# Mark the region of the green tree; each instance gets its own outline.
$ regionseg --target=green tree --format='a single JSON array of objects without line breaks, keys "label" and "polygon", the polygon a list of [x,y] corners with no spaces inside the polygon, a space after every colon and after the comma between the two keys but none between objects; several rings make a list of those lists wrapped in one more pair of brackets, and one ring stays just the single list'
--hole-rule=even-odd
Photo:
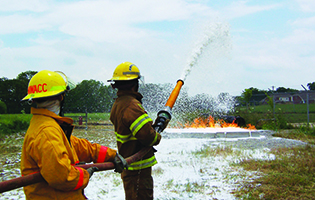
[{"label": "green tree", "polygon": [[251,88],[247,89],[245,89],[242,94],[241,96],[243,100],[243,102],[244,100],[246,104],[246,108],[248,111],[248,106],[250,102],[252,96],[252,92],[253,92]]},{"label": "green tree", "polygon": [[261,90],[256,88],[251,87],[248,89],[252,90],[252,95],[258,95],[265,94],[266,91],[265,90]]},{"label": "green tree", "polygon": [[308,83],[307,85],[310,90],[315,90],[315,82],[311,82],[313,83]]},{"label": "green tree", "polygon": [[269,96],[266,92],[266,94],[268,101],[267,102],[273,112],[274,112],[274,101],[273,97]]},{"label": "green tree", "polygon": [[[253,104],[257,104],[266,97],[265,93],[268,91],[258,89],[253,87],[249,87],[251,88],[247,88],[252,91],[252,95],[248,102],[252,102]],[[240,98],[235,98],[240,102],[244,102],[246,105],[246,101],[244,101],[243,96],[242,94]]]},{"label": "green tree", "polygon": [[299,90],[288,88],[283,87],[279,87],[276,89],[276,93],[287,93],[292,92],[296,92]]},{"label": "green tree", "polygon": [[21,73],[17,76],[17,78],[15,79],[22,80],[26,80],[28,85],[29,80],[38,72],[36,71],[26,71]]},{"label": "green tree", "polygon": [[5,77],[1,78],[0,81],[0,100],[4,102],[6,104],[7,108],[7,113],[21,113],[22,110],[25,110],[25,112],[29,113],[30,107],[30,106],[26,104],[22,104],[20,100],[27,94],[27,89],[28,83],[32,76],[38,72],[32,71],[27,71],[19,74],[16,79],[9,79]]},{"label": "green tree", "polygon": [[87,112],[109,112],[112,104],[114,95],[112,94],[110,86],[105,86],[102,82],[94,80],[84,80],[76,86],[77,87],[72,90],[67,94],[65,102],[65,112],[85,112],[87,109]]}]

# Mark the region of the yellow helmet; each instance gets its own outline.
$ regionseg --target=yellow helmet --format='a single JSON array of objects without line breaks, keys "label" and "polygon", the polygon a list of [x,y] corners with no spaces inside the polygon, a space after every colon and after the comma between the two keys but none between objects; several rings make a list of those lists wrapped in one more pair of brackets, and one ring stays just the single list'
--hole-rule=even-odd
[{"label": "yellow helmet", "polygon": [[117,66],[113,74],[113,76],[112,78],[108,80],[108,82],[117,81],[127,81],[131,80],[138,79],[141,77],[140,72],[137,66],[134,64],[130,62],[124,62]]},{"label": "yellow helmet", "polygon": [[49,97],[56,96],[72,89],[75,87],[75,84],[67,78],[67,77],[64,73],[57,71],[42,70],[34,75],[29,82],[28,87],[28,95],[23,98],[22,101],[35,99]]}]

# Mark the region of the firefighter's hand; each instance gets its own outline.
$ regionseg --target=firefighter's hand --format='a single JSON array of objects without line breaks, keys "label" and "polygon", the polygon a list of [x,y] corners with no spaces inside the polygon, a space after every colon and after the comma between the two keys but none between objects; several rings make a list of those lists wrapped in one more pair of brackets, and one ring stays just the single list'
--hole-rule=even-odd
[{"label": "firefighter's hand", "polygon": [[117,153],[115,157],[113,162],[115,166],[115,170],[114,171],[119,173],[123,173],[121,172],[125,169],[128,169],[128,164],[126,160],[119,154]]},{"label": "firefighter's hand", "polygon": [[100,170],[96,167],[91,167],[87,169],[88,173],[89,173],[90,177],[91,178],[94,172]]},{"label": "firefighter's hand", "polygon": [[166,119],[158,117],[155,121],[153,125],[151,126],[159,133],[163,132],[163,131],[167,126],[170,120],[168,119]]}]

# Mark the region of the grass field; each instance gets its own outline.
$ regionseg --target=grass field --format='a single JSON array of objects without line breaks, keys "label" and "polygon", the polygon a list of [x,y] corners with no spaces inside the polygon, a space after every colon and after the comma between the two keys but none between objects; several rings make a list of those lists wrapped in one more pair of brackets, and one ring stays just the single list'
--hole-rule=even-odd
[{"label": "grass field", "polygon": [[[304,147],[286,148],[272,149],[270,153],[275,155],[275,159],[262,161],[263,160],[245,159],[238,163],[234,166],[240,166],[249,171],[257,172],[259,177],[253,180],[246,180],[242,183],[242,187],[235,191],[235,196],[243,200],[260,199],[301,199],[314,199],[315,195],[315,149],[314,145],[308,145]],[[314,137],[312,139],[314,142]]]},{"label": "grass field", "polygon": [[[5,135],[22,131],[26,130],[33,115],[29,114],[0,114],[0,138],[3,134]],[[103,123],[103,124],[107,122],[109,123],[109,113],[89,113],[87,116],[88,120],[87,118],[88,123]],[[86,125],[86,114],[84,113],[69,113],[65,114],[66,117],[70,117],[74,120],[74,124],[78,126],[79,117],[81,116],[83,119],[83,125]]]},{"label": "grass field", "polygon": [[[271,153],[275,155],[276,159],[272,160],[261,160],[245,159],[241,162],[234,165],[240,167],[246,170],[260,172],[259,178],[253,180],[247,179],[240,183],[241,187],[234,192],[234,196],[240,199],[312,199],[315,195],[315,191],[314,187],[315,183],[315,133],[315,129],[294,129],[290,130],[281,130],[276,132],[275,136],[305,141],[311,145],[305,147],[291,148],[272,149]],[[20,131],[16,133],[0,137],[0,181],[16,177],[16,168],[19,168],[20,160],[20,154],[23,142],[25,131]],[[85,138],[92,142],[103,144],[116,149],[116,144],[113,126],[109,125],[88,125],[88,129],[74,129],[73,135],[81,138]],[[214,157],[218,155],[233,155],[236,153],[230,148],[218,148],[211,151],[207,150],[197,153]],[[0,115],[0,123],[7,122],[18,119],[23,121],[30,120],[31,115],[22,114],[18,115]],[[88,114],[89,122],[109,123],[109,113],[96,114]],[[81,114],[68,114],[72,116],[81,116]]]},{"label": "grass field", "polygon": [[[89,113],[87,114],[88,118],[88,122],[92,122],[93,123],[97,122],[101,123],[109,120],[110,113]],[[77,119],[81,116],[84,117],[87,115],[84,113],[66,113],[65,116],[68,117],[69,117],[69,116],[75,120],[79,120]]]},{"label": "grass field", "polygon": [[[276,111],[282,110],[281,111],[289,113],[305,113],[306,115],[307,109],[307,105],[305,104],[277,104],[275,105]],[[270,106],[268,105],[257,105],[255,106],[249,106],[250,110],[256,112],[267,112],[268,110],[272,110]],[[309,109],[310,113],[315,113],[315,104],[309,104]],[[241,110],[245,110],[247,108],[245,107],[240,107]]]},{"label": "grass field", "polygon": [[301,123],[306,124],[309,118],[310,123],[315,123],[315,104],[309,104],[309,116],[307,116],[307,104],[276,104],[274,113],[273,110],[269,105],[263,105],[249,106],[248,108],[244,107],[237,107],[236,110],[235,115],[239,115],[245,118],[247,122],[259,127],[259,122],[263,121],[272,120],[275,118],[279,120],[284,123]]},{"label": "grass field", "polygon": [[[8,123],[15,120],[27,121],[31,121],[30,120],[32,116],[31,114],[0,114],[0,123]],[[88,113],[88,120],[93,122],[98,121],[104,121],[109,120],[109,113]],[[83,116],[81,117],[85,117],[86,114],[84,113],[66,113],[65,115],[66,117],[71,116],[73,116],[73,118]]]},{"label": "grass field", "polygon": [[30,120],[32,116],[33,115],[27,114],[0,114],[0,123],[3,124],[1,123],[7,124],[15,120],[27,121],[31,121]]}]

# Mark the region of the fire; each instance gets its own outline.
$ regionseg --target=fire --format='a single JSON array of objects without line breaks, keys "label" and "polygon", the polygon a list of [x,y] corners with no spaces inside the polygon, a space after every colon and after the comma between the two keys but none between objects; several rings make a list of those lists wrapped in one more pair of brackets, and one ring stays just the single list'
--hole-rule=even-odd
[{"label": "fire", "polygon": [[[225,128],[229,127],[240,128],[237,123],[234,122],[230,123],[225,122],[223,119],[215,120],[214,119],[212,116],[210,116],[206,119],[199,117],[195,119],[194,119],[193,123],[186,122],[184,126],[184,128],[208,128],[206,127],[215,128]],[[245,129],[256,130],[255,126],[250,124],[247,124],[247,128],[246,126]]]}]

